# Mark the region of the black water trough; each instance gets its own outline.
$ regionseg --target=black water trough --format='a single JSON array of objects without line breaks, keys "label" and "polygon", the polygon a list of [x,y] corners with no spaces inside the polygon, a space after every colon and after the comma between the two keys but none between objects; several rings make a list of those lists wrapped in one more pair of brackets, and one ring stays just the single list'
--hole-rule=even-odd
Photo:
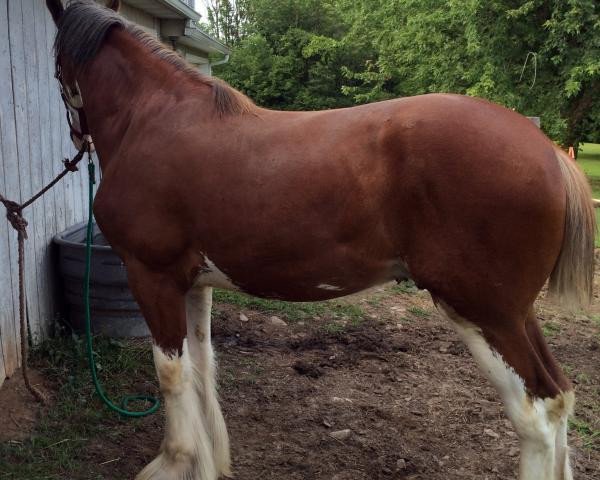
[{"label": "black water trough", "polygon": [[[92,331],[113,337],[133,337],[148,336],[149,332],[139,308],[128,287],[126,269],[120,258],[115,254],[98,228],[94,224],[92,252],[90,295]],[[54,241],[59,247],[59,270],[63,280],[67,305],[69,310],[69,320],[76,331],[83,332],[85,324],[83,289],[83,282],[85,267],[85,251],[86,223],[80,223],[55,236]]]}]

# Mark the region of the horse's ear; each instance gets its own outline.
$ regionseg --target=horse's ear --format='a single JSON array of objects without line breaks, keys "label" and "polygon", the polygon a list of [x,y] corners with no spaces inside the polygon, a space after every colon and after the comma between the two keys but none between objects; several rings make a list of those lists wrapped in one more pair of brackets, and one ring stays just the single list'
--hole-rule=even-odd
[{"label": "horse's ear", "polygon": [[50,12],[55,24],[57,24],[64,11],[64,7],[61,0],[46,0],[47,7]]},{"label": "horse's ear", "polygon": [[121,1],[119,0],[108,0],[106,6],[116,12],[120,11],[119,10],[121,5]]}]

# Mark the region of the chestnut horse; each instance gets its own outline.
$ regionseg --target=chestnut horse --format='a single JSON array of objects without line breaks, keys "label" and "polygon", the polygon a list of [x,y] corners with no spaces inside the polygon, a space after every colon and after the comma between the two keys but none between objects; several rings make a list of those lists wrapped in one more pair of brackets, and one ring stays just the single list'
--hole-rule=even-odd
[{"label": "chestnut horse", "polygon": [[585,303],[591,297],[595,223],[589,187],[579,169],[526,118],[487,101],[450,94],[425,95],[344,109],[313,112],[279,112],[256,107],[248,98],[218,80],[198,73],[178,56],[112,10],[88,1],[74,1],[65,9],[59,0],[46,0],[58,28],[55,47],[60,80],[68,102],[79,109],[72,122],[75,142],[91,133],[104,175],[93,206],[98,225],[126,265],[131,288],[152,331],[154,358],[166,409],[166,429],[159,455],[137,475],[137,480],[211,480],[231,474],[228,436],[215,391],[215,364],[210,337],[212,287],[232,289],[263,297],[297,301],[315,301],[350,294],[384,282],[409,278],[429,291],[439,311],[448,318],[502,398],[521,443],[520,480],[570,480],[566,425],[574,403],[573,389],[548,350],[532,305],[548,278],[551,290],[573,304]]}]

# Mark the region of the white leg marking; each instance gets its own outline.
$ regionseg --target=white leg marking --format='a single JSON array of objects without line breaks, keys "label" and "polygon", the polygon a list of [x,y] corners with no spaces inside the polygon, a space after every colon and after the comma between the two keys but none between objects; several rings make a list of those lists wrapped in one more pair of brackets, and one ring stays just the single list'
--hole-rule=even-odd
[{"label": "white leg marking", "polygon": [[239,289],[226,274],[219,269],[216,264],[211,261],[206,255],[204,255],[203,264],[199,273],[194,282],[194,286],[209,286],[231,290],[239,290]]},{"label": "white leg marking", "polygon": [[573,478],[569,458],[569,449],[567,441],[568,427],[568,418],[573,412],[575,400],[574,393],[571,391],[565,393],[564,396],[565,408],[560,414],[558,424],[555,446],[556,453],[555,472],[555,480],[572,480]]},{"label": "white leg marking", "polygon": [[207,430],[212,443],[214,462],[218,473],[227,476],[231,476],[229,439],[225,423],[219,404],[215,383],[216,363],[211,341],[211,322],[212,290],[211,286],[191,289],[186,296],[187,322],[191,358],[194,368],[194,379],[196,388],[201,399]]},{"label": "white leg marking", "polygon": [[319,284],[317,287],[317,288],[325,290],[334,291],[341,291],[344,289],[338,286],[327,284]]},{"label": "white leg marking", "polygon": [[136,480],[217,480],[217,474],[212,456],[211,443],[205,427],[198,394],[193,381],[194,373],[186,338],[184,342],[182,355],[166,353],[158,346],[153,347],[154,360],[162,392],[165,399],[166,420],[165,435],[161,447],[161,453],[137,475]]},{"label": "white leg marking", "polygon": [[[473,324],[461,318],[447,306],[438,303],[441,312],[450,320],[452,325],[471,352],[480,369],[499,392],[504,404],[506,414],[513,424],[521,441],[520,480],[570,480],[569,476],[555,476],[555,451],[559,429],[560,419],[563,415],[566,421],[569,398],[573,398],[573,392],[566,392],[554,398],[541,399],[530,397],[527,393],[523,380],[512,367],[506,364],[500,354],[492,349],[483,336],[480,329]],[[563,470],[569,469],[568,458],[562,458]],[[563,445],[566,447],[566,438]],[[567,451],[563,449],[565,456]]]}]

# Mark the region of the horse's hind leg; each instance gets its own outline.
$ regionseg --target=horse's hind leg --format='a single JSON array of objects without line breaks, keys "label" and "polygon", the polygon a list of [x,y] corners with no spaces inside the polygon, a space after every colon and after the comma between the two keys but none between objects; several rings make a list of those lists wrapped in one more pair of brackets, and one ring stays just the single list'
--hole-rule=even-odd
[{"label": "horse's hind leg", "polygon": [[567,441],[568,425],[568,416],[572,413],[574,401],[574,397],[571,384],[564,375],[550,351],[544,337],[538,321],[532,309],[527,318],[526,325],[527,336],[540,358],[543,362],[546,369],[552,378],[561,390],[566,393],[567,403],[566,408],[560,413],[555,442],[555,479],[563,480],[571,480],[572,476],[569,458],[569,449]]},{"label": "horse's hind leg", "polygon": [[212,287],[196,287],[189,291],[186,296],[188,343],[195,372],[196,387],[201,399],[207,430],[212,442],[212,446],[215,465],[218,473],[225,476],[231,476],[229,440],[227,430],[219,404],[215,386],[215,379],[216,367],[214,354],[211,341],[211,321]]},{"label": "horse's hind leg", "polygon": [[128,273],[130,286],[149,326],[154,340],[153,351],[156,369],[164,402],[166,417],[165,432],[159,455],[138,474],[135,480],[217,480],[217,474],[213,458],[211,442],[206,428],[199,395],[194,383],[195,371],[186,334],[186,315],[185,294],[174,279],[168,275],[155,273],[141,266],[128,264]]},{"label": "horse's hind leg", "polygon": [[469,348],[474,358],[482,371],[498,391],[503,401],[506,413],[515,428],[521,442],[520,480],[571,480],[566,441],[566,421],[573,408],[574,396],[569,384],[551,356],[532,314],[520,319],[492,322],[471,321],[460,317],[452,308],[437,299],[436,304],[451,321],[459,335]]}]

